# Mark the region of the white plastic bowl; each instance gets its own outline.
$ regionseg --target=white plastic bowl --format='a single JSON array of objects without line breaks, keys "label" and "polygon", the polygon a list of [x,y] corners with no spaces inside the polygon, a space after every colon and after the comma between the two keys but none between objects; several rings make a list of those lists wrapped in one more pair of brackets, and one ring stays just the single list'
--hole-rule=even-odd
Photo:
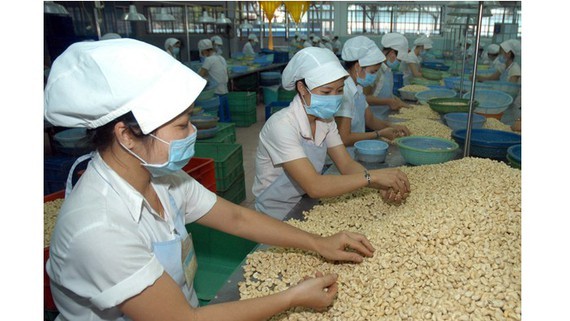
[{"label": "white plastic bowl", "polygon": [[385,161],[386,156],[389,145],[386,142],[378,140],[363,140],[357,142],[354,144],[355,150],[355,155],[358,160],[371,163],[376,162],[380,163]]}]

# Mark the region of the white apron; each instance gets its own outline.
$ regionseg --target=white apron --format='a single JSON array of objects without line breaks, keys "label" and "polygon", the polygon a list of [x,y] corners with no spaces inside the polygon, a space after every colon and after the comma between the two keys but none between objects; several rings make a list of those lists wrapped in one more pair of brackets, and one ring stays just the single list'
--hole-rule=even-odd
[{"label": "white apron", "polygon": [[[381,81],[381,85],[379,89],[375,91],[374,95],[381,99],[391,99],[393,96],[393,87],[394,83],[392,70],[390,68],[386,68],[387,70],[383,72]],[[387,118],[387,116],[390,110],[390,106],[386,105],[380,105],[376,106],[370,106],[371,110],[376,118],[383,119]]]},{"label": "white apron", "polygon": [[[351,132],[356,133],[365,133],[365,111],[367,106],[366,97],[364,94],[360,85],[357,85],[357,92],[355,96],[355,101],[354,112],[353,117],[351,121]],[[347,151],[354,160],[355,158],[355,147],[353,146],[346,147]]]},{"label": "white apron", "polygon": [[[262,192],[256,199],[255,206],[258,211],[265,213],[277,219],[282,220],[301,199],[305,192],[284,170],[283,173]],[[316,146],[312,140],[306,140],[302,142],[302,146],[305,153],[317,172],[320,173],[324,165],[327,151],[326,143],[321,146]]]}]

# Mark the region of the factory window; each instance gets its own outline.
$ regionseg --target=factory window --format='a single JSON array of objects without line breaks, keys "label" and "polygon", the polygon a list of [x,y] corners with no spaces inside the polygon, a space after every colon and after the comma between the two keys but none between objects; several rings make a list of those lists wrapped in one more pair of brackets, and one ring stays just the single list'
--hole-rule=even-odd
[{"label": "factory window", "polygon": [[521,38],[521,16],[520,3],[514,2],[513,1],[513,5],[507,7],[495,8],[491,9],[492,17],[484,17],[482,21],[481,35],[489,37],[494,36],[495,24],[518,24],[517,37]]},{"label": "factory window", "polygon": [[[180,6],[169,6],[167,7],[146,7],[146,13],[147,21],[149,29],[149,33],[158,34],[184,33],[185,31],[184,25],[185,19],[184,17],[185,13],[184,7]],[[174,16],[175,20],[173,21],[157,21],[158,15],[164,13]]]},{"label": "factory window", "polygon": [[414,5],[403,4],[391,5],[363,4],[350,4],[348,7],[348,34],[370,33],[375,34],[380,34],[392,32],[407,33],[414,33],[439,34],[441,29],[442,6]]}]

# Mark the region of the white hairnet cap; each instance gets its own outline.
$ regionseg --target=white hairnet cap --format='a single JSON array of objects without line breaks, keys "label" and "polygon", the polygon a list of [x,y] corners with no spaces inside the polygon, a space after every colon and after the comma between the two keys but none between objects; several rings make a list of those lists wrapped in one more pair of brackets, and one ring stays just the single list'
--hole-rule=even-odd
[{"label": "white hairnet cap", "polygon": [[414,45],[418,46],[422,45],[424,48],[425,49],[431,49],[432,47],[432,40],[425,36],[421,36],[414,41]]},{"label": "white hairnet cap", "polygon": [[514,39],[510,39],[501,43],[500,47],[502,47],[504,51],[508,53],[510,51],[514,53],[516,57],[520,55],[521,45],[520,41]]},{"label": "white hairnet cap", "polygon": [[499,45],[495,44],[490,44],[487,48],[488,53],[491,54],[498,54],[500,50],[500,49]]},{"label": "white hairnet cap", "polygon": [[317,42],[321,41],[321,38],[317,36],[314,36],[312,40],[313,42]]},{"label": "white hairnet cap", "polygon": [[213,36],[211,39],[212,43],[214,43],[218,45],[223,45],[223,41],[221,37],[219,36]]},{"label": "white hairnet cap", "polygon": [[248,40],[252,40],[256,42],[258,42],[258,39],[256,35],[255,34],[251,34],[248,36]]},{"label": "white hairnet cap", "polygon": [[68,47],[53,63],[44,93],[45,120],[56,126],[96,128],[106,124],[124,114],[132,112],[143,133],[148,134],[182,113],[191,105],[206,85],[206,80],[157,47],[140,41],[125,38],[111,41],[79,42]]},{"label": "white hairnet cap", "polygon": [[383,62],[386,58],[375,43],[371,40],[365,36],[357,36],[346,41],[345,45],[343,47],[341,56],[344,61],[357,61],[358,59],[359,64],[363,67],[374,65]]},{"label": "white hairnet cap", "polygon": [[213,47],[212,41],[209,39],[203,39],[198,42],[198,46],[199,52],[202,52],[203,50],[212,49]]},{"label": "white hairnet cap", "polygon": [[407,38],[403,35],[399,33],[387,33],[382,37],[381,41],[381,45],[385,48],[390,48],[398,51],[397,58],[401,60],[406,57],[408,49],[408,42]]},{"label": "white hairnet cap", "polygon": [[316,47],[309,47],[301,50],[295,54],[282,73],[282,84],[285,90],[295,90],[295,83],[299,80],[305,79],[305,82],[310,90],[342,78],[348,76],[347,72],[343,67],[334,53],[328,49]]},{"label": "white hairnet cap", "polygon": [[169,38],[165,40],[165,45],[164,43],[165,50],[168,50],[172,45],[173,47],[176,43],[181,42],[178,39],[174,38]]},{"label": "white hairnet cap", "polygon": [[122,38],[119,34],[115,33],[107,33],[101,37],[100,40],[105,40],[116,39],[120,39]]}]

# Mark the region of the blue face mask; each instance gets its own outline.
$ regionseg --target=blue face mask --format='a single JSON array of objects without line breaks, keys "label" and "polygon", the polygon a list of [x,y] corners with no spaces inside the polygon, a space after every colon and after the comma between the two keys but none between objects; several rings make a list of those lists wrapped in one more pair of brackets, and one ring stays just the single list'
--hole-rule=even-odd
[{"label": "blue face mask", "polygon": [[367,72],[366,71],[366,75],[364,79],[357,77],[357,83],[361,85],[363,87],[367,87],[373,85],[377,77],[377,73],[371,74]]},{"label": "blue face mask", "polygon": [[389,68],[393,70],[393,71],[398,69],[400,65],[400,62],[398,60],[394,60],[394,62],[391,62],[387,60],[386,63]]},{"label": "blue face mask", "polygon": [[501,54],[498,58],[498,60],[500,63],[504,63],[506,62],[506,58],[502,55]]},{"label": "blue face mask", "polygon": [[335,113],[339,110],[342,103],[343,95],[320,95],[311,93],[311,105],[308,107],[302,96],[301,97],[305,106],[305,109],[308,114],[315,116],[321,119],[329,119],[333,118]]},{"label": "blue face mask", "polygon": [[174,56],[178,56],[180,52],[180,48],[178,47],[173,47],[172,52],[172,53]]},{"label": "blue face mask", "polygon": [[160,177],[174,173],[180,170],[187,165],[190,160],[194,155],[195,151],[194,149],[197,136],[197,130],[193,125],[194,133],[185,138],[178,140],[174,140],[169,143],[151,134],[150,136],[169,146],[169,160],[162,164],[150,164],[134,153],[127,148],[123,146],[126,150],[141,161],[143,166],[149,171],[152,177]]}]

